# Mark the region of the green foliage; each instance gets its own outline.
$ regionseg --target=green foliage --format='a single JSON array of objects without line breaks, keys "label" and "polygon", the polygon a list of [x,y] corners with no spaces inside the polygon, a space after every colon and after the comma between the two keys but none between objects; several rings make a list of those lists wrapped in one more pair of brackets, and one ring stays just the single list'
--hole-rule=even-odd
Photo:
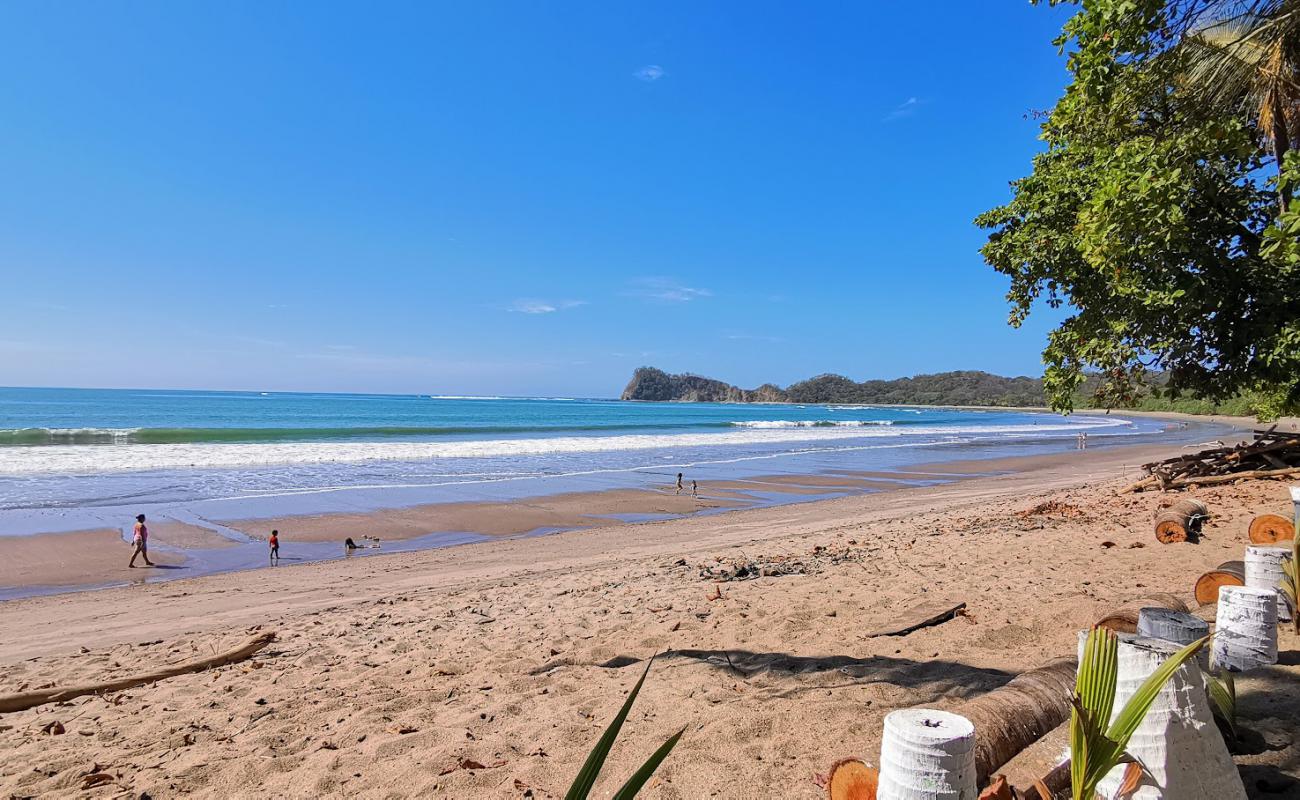
[{"label": "green foliage", "polygon": [[1236,702],[1235,681],[1230,670],[1221,668],[1214,672],[1205,674],[1207,691],[1212,707],[1212,711],[1216,717],[1222,720],[1232,739],[1236,739]]},{"label": "green foliage", "polygon": [[1030,406],[1038,406],[1044,403],[1041,380],[1027,377],[1003,377],[980,371],[955,371],[893,380],[872,380],[857,382],[838,375],[825,375],[793,384],[786,390],[791,403],[861,403],[921,405]]},{"label": "green foliage", "polygon": [[1009,378],[978,371],[957,371],[890,380],[872,380],[857,382],[839,375],[823,375],[793,384],[784,390],[770,383],[752,390],[746,390],[718,381],[694,375],[670,375],[658,369],[644,367],[637,370],[621,397],[627,400],[730,402],[861,403],[914,405],[1040,406],[1045,404],[1041,379],[1026,377]]},{"label": "green foliage", "polygon": [[1279,589],[1289,603],[1292,611],[1293,632],[1300,634],[1300,578],[1300,514],[1297,514],[1295,522],[1296,531],[1292,543],[1291,559],[1283,562],[1284,577]]},{"label": "green foliage", "polygon": [[[1270,414],[1300,405],[1300,217],[1286,213],[1273,224],[1276,198],[1260,170],[1268,155],[1249,115],[1206,107],[1183,90],[1186,53],[1166,47],[1165,3],[1161,0],[1094,0],[1070,19],[1056,44],[1066,50],[1073,81],[1041,127],[1046,149],[1034,158],[1032,174],[1013,183],[1013,200],[975,220],[991,234],[981,253],[994,269],[1010,277],[1011,324],[1018,327],[1036,306],[1067,307],[1071,313],[1050,335],[1044,353],[1046,393],[1051,406],[1068,412],[1090,371],[1102,376],[1093,385],[1094,404],[1125,407],[1137,401],[1151,368],[1168,374],[1166,392],[1174,399],[1188,392],[1216,403],[1254,391],[1275,399]],[[1289,159],[1283,184],[1300,186],[1300,165]]]},{"label": "green foliage", "polygon": [[[644,682],[653,662],[652,658],[615,718],[606,729],[589,755],[565,796],[565,800],[585,800],[593,787],[619,733]],[[614,800],[627,800],[633,798],[677,743],[686,729],[682,729],[665,741],[637,771],[627,781],[614,796]]]},{"label": "green foliage", "polygon": [[1118,673],[1118,638],[1110,629],[1096,627],[1089,632],[1078,669],[1070,728],[1071,746],[1071,781],[1074,800],[1094,800],[1098,783],[1115,767],[1133,759],[1124,752],[1132,736],[1165,684],[1181,666],[1194,656],[1209,641],[1207,637],[1183,648],[1167,659],[1148,677],[1111,721],[1113,711]]},{"label": "green foliage", "polygon": [[[1174,395],[1157,385],[1139,393],[1124,407],[1147,412],[1171,412],[1200,415],[1220,415],[1254,417],[1262,421],[1274,420],[1288,411],[1281,395],[1276,392],[1249,391],[1218,401],[1214,401],[1186,394]],[[1073,406],[1077,409],[1093,408],[1095,400],[1093,381],[1087,381],[1073,399]],[[1159,377],[1150,380],[1160,381]]]}]

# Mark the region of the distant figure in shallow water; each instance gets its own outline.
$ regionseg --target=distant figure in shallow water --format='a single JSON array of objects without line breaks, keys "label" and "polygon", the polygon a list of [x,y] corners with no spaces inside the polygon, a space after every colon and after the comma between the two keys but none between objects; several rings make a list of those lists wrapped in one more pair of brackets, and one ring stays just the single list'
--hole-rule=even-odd
[{"label": "distant figure in shallow water", "polygon": [[138,556],[143,556],[144,562],[147,566],[151,566],[155,565],[149,560],[147,553],[147,545],[148,531],[145,523],[146,517],[143,513],[136,517],[133,536],[133,552],[128,567],[135,568],[135,561]]},{"label": "distant figure in shallow water", "polygon": [[278,530],[272,530],[269,538],[270,558],[270,565],[273,566],[277,565],[279,560],[279,549]]},{"label": "distant figure in shallow water", "polygon": [[354,542],[352,538],[348,537],[345,541],[345,550],[349,555],[353,550],[360,549]]},{"label": "distant figure in shallow water", "polygon": [[691,483],[691,493],[693,497],[698,497],[698,485],[697,481],[693,479]]},{"label": "distant figure in shallow water", "polygon": [[678,472],[676,480],[676,494],[680,495],[683,489],[683,473]]}]

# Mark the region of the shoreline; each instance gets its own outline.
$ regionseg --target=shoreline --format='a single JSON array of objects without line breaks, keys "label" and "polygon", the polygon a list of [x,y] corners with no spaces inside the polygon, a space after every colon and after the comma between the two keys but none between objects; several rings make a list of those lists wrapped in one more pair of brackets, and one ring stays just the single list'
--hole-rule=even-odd
[{"label": "shoreline", "polygon": [[[618,487],[556,492],[492,500],[453,500],[316,513],[291,511],[230,518],[203,518],[188,512],[185,520],[151,517],[151,555],[159,567],[126,569],[130,547],[121,531],[107,527],[0,537],[0,604],[27,597],[103,590],[129,584],[152,584],[269,567],[265,540],[272,528],[280,531],[282,568],[325,561],[533,537],[720,514],[730,509],[775,507],[841,497],[893,492],[919,485],[941,484],[1020,468],[1090,457],[1102,452],[1155,448],[1163,452],[1174,444],[1103,442],[1091,451],[1059,450],[1044,456],[1007,456],[963,458],[959,449],[943,460],[875,470],[825,469],[705,481],[699,498],[677,494],[662,476],[643,475],[639,483]],[[345,537],[362,545],[359,551],[342,551]]]}]

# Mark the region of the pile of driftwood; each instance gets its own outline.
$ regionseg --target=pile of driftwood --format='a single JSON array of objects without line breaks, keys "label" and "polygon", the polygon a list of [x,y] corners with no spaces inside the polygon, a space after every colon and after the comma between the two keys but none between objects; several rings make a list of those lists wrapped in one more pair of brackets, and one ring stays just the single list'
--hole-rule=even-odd
[{"label": "pile of driftwood", "polygon": [[1283,478],[1300,475],[1300,434],[1279,432],[1270,429],[1256,431],[1252,442],[1212,448],[1143,465],[1146,476],[1124,489],[1124,493],[1153,489],[1165,490],[1217,484],[1260,478]]}]

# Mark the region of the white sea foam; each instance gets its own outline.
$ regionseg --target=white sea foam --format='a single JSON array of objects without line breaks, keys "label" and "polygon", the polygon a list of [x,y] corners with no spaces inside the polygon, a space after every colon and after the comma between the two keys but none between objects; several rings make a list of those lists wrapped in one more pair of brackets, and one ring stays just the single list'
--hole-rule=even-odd
[{"label": "white sea foam", "polygon": [[734,421],[729,424],[738,427],[757,429],[812,428],[819,427],[849,427],[888,426],[893,425],[893,420],[801,420],[797,421],[781,420],[774,420],[770,421]]},{"label": "white sea foam", "polygon": [[1009,438],[1032,438],[1086,429],[1129,426],[1128,420],[1075,417],[1068,420],[1056,418],[1042,424],[925,426],[832,426],[761,428],[748,427],[728,432],[440,441],[197,443],[82,445],[30,448],[0,448],[0,475],[22,475],[42,473],[89,473],[184,468],[230,468],[288,464],[353,463],[474,457],[499,457],[811,442],[903,436],[922,444],[938,437],[999,436]]}]

